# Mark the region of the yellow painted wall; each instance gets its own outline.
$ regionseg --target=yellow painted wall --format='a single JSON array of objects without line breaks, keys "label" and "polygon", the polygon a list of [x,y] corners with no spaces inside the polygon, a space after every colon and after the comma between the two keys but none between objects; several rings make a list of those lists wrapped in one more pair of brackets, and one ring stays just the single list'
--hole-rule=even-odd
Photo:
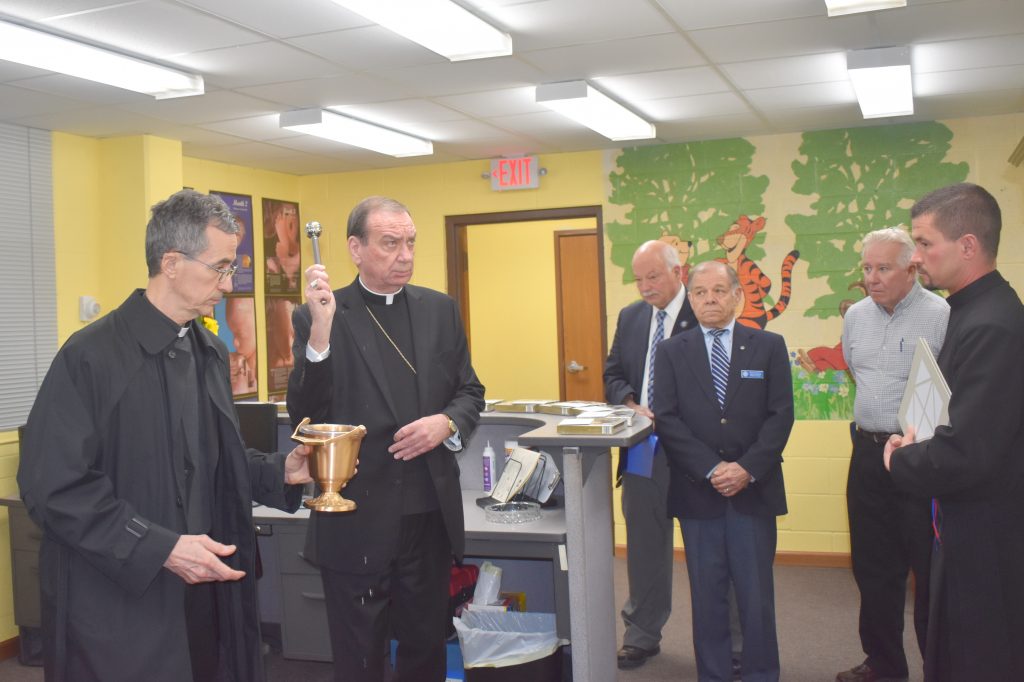
[{"label": "yellow painted wall", "polygon": [[473,365],[490,398],[560,399],[560,364],[558,354],[558,339],[554,234],[557,230],[593,228],[593,219],[478,225],[467,226],[468,273],[470,298],[470,331]]}]

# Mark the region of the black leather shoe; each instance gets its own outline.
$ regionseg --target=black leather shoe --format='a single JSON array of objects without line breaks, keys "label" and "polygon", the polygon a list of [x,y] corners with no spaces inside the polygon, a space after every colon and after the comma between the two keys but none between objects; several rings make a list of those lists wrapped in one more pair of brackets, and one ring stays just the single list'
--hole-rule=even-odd
[{"label": "black leather shoe", "polygon": [[732,668],[732,680],[742,680],[742,669],[740,660],[736,658],[732,658],[731,662]]},{"label": "black leather shoe", "polygon": [[629,670],[637,668],[643,665],[648,658],[655,656],[660,653],[660,646],[656,646],[652,649],[644,649],[630,645],[625,645],[618,651],[617,658],[618,668],[624,670]]},{"label": "black leather shoe", "polygon": [[880,676],[865,663],[863,663],[849,670],[838,673],[836,677],[836,682],[906,682],[908,677],[888,677]]}]

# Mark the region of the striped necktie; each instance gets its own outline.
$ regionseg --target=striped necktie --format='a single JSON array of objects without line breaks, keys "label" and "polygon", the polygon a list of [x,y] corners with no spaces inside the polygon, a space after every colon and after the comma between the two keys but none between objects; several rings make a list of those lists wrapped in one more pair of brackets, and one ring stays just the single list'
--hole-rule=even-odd
[{"label": "striped necktie", "polygon": [[721,337],[728,329],[711,329],[708,333],[713,336],[711,358],[711,369],[714,388],[720,407],[724,407],[729,369],[729,359],[722,342]]},{"label": "striped necktie", "polygon": [[648,409],[653,409],[654,401],[654,381],[655,357],[658,344],[664,339],[664,321],[667,315],[666,311],[662,309],[657,311],[656,320],[656,328],[650,344],[648,363],[647,402]]}]

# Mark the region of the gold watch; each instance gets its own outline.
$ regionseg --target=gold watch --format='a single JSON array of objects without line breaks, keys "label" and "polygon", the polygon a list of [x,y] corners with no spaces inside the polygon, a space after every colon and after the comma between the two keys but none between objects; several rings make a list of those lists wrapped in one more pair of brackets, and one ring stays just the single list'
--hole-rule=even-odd
[{"label": "gold watch", "polygon": [[443,415],[447,418],[448,423],[448,427],[450,436],[454,436],[458,432],[458,428],[456,424],[452,418],[447,415]]}]

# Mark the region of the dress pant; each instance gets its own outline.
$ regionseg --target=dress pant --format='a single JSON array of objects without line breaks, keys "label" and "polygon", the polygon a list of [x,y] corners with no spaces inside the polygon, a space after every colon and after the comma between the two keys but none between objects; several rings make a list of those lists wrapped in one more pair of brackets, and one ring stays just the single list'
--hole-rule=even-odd
[{"label": "dress pant", "polygon": [[867,663],[878,675],[886,677],[908,677],[908,666],[903,644],[904,614],[908,571],[913,570],[915,578],[914,623],[919,648],[924,655],[928,620],[930,562],[932,553],[931,500],[911,496],[896,488],[883,462],[885,435],[856,430],[847,485],[847,496],[853,573],[860,592],[859,632]]},{"label": "dress pant", "polygon": [[741,662],[744,682],[778,682],[780,670],[775,618],[773,566],[777,542],[776,518],[772,516],[750,516],[738,513],[729,502],[724,516],[712,519],[680,519],[691,591],[694,649],[700,682],[728,682],[732,680],[732,651],[729,621],[728,593],[730,581],[734,587],[743,639]]},{"label": "dress pant", "polygon": [[336,682],[380,682],[384,679],[385,661],[390,635],[398,641],[394,682],[444,682],[446,675],[446,645],[451,557],[450,545],[440,511],[406,515],[401,518],[399,553],[382,573],[357,574],[340,572],[321,566]]},{"label": "dress pant", "polygon": [[667,515],[667,496],[670,475],[665,453],[659,448],[653,459],[651,478],[625,473],[622,479],[622,510],[625,521],[627,544],[627,574],[629,593],[621,611],[625,627],[623,644],[649,650],[659,645],[663,627],[671,614],[673,559],[673,534],[674,520]]}]

